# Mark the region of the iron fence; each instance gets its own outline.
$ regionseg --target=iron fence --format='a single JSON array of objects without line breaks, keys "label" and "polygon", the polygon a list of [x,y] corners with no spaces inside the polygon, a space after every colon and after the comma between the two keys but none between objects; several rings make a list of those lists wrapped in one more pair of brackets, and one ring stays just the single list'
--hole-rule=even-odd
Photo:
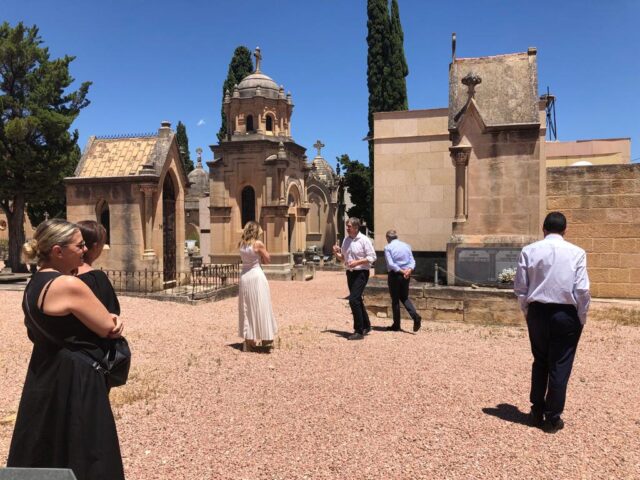
[{"label": "iron fence", "polygon": [[240,272],[240,264],[204,264],[198,267],[192,267],[189,271],[181,272],[171,272],[146,269],[138,271],[102,270],[108,277],[117,293],[122,292],[148,295],[185,297],[191,300],[199,298],[204,298],[222,289],[238,284]]}]

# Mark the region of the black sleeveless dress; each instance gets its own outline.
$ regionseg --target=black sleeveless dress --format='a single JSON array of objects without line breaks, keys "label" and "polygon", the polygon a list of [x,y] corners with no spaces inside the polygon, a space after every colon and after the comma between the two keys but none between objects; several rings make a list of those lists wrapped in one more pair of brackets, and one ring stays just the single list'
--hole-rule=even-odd
[{"label": "black sleeveless dress", "polygon": [[95,295],[106,308],[108,312],[120,315],[120,305],[117,296],[111,283],[107,275],[102,270],[92,270],[79,275],[78,278],[88,285]]},{"label": "black sleeveless dress", "polygon": [[58,272],[36,272],[25,290],[23,305],[26,314],[26,303],[36,322],[63,347],[54,344],[36,329],[27,328],[28,336],[34,345],[21,398],[7,462],[7,467],[58,468],[71,468],[78,480],[124,480],[124,475],[116,428],[108,396],[107,386],[103,375],[93,369],[83,356],[82,350],[99,354],[105,349],[105,342],[77,319],[74,315],[58,316],[47,315],[38,308],[37,301],[41,292],[50,281],[62,275]]}]

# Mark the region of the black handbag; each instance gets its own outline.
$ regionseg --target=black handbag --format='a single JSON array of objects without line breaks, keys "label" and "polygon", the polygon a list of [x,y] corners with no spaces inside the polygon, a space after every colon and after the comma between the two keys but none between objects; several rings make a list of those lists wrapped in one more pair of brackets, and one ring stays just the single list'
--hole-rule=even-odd
[{"label": "black handbag", "polygon": [[[127,381],[130,368],[131,358],[131,352],[127,340],[123,337],[113,339],[105,339],[108,344],[108,350],[102,358],[96,358],[91,352],[84,350],[79,350],[81,358],[91,365],[95,370],[104,376],[108,387],[110,388],[124,385]],[[25,324],[29,327],[36,330],[45,338],[59,348],[65,348],[65,344],[51,335],[37,323],[30,311],[29,301],[27,293],[29,285],[27,285],[23,302],[24,310],[26,314],[25,319]]]},{"label": "black handbag", "polygon": [[115,339],[108,339],[108,350],[102,358],[97,358],[88,351],[82,351],[90,360],[93,368],[104,375],[109,388],[117,387],[126,384],[130,368],[131,360],[131,352],[127,340],[123,337]]}]

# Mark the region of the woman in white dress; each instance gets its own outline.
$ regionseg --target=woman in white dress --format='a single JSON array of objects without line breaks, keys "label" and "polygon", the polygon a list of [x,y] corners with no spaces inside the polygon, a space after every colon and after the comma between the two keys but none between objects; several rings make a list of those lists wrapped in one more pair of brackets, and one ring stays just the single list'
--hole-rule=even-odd
[{"label": "woman in white dress", "polygon": [[268,264],[270,260],[270,256],[263,242],[258,239],[262,234],[262,229],[258,223],[251,221],[245,225],[239,245],[239,249],[242,262],[242,270],[239,285],[239,336],[244,338],[244,351],[252,351],[260,340],[262,347],[272,349],[274,339],[277,332],[277,325],[271,303],[269,284],[261,267],[261,263]]}]

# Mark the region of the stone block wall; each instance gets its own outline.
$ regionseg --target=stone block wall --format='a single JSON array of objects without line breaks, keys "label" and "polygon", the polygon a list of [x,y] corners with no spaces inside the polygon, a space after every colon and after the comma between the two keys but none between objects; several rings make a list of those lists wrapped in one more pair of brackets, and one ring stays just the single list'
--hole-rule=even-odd
[{"label": "stone block wall", "polygon": [[547,168],[547,211],[562,211],[567,217],[568,225],[566,239],[585,249],[587,253],[587,261],[592,295],[596,297],[640,298],[640,164]]},{"label": "stone block wall", "polygon": [[[512,289],[501,289],[458,287],[438,287],[431,284],[411,282],[409,295],[416,309],[425,321],[458,321],[467,323],[482,324],[524,325],[524,318]],[[372,278],[365,290],[365,305],[370,315],[392,320],[391,302],[386,279]],[[401,305],[401,318],[409,319],[406,311]]]}]

